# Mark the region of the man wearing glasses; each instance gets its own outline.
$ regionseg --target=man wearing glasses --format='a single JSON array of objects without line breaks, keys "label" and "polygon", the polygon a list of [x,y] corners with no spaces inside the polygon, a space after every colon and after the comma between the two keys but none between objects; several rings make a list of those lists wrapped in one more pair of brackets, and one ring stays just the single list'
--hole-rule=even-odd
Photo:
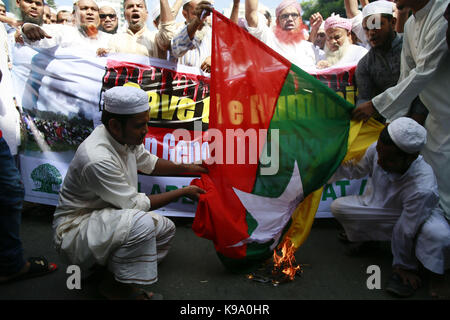
[{"label": "man wearing glasses", "polygon": [[111,7],[106,5],[99,8],[100,25],[99,28],[102,31],[107,33],[114,34],[117,32],[118,26],[118,21],[116,11]]},{"label": "man wearing glasses", "polygon": [[270,47],[298,66],[306,70],[315,68],[316,63],[323,59],[323,52],[311,43],[307,41],[307,26],[303,24],[301,16],[301,5],[295,0],[285,0],[280,3],[276,9],[276,25],[271,29],[264,23],[265,19],[258,11],[258,0],[246,0],[245,14],[248,32],[265,43]]}]

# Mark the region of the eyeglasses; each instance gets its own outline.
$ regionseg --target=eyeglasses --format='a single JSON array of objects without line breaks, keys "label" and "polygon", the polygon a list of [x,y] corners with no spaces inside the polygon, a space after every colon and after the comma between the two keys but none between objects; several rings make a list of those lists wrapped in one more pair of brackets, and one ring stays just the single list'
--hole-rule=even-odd
[{"label": "eyeglasses", "polygon": [[106,19],[104,18],[108,17],[112,20],[114,20],[116,18],[116,14],[99,14],[100,19]]},{"label": "eyeglasses", "polygon": [[299,17],[299,14],[297,13],[286,13],[288,14],[284,14],[280,15],[280,18],[283,20],[285,20],[289,18],[289,17],[293,17],[291,18],[295,19]]}]

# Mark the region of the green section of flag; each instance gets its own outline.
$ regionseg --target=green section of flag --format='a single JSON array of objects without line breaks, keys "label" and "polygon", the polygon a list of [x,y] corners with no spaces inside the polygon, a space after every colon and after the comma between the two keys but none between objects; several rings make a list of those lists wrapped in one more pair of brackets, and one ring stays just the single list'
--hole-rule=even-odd
[{"label": "green section of flag", "polygon": [[293,64],[281,92],[276,107],[269,129],[267,142],[269,151],[272,138],[272,130],[279,130],[279,172],[275,175],[258,175],[252,193],[268,197],[277,197],[282,194],[291,177],[295,161],[297,161],[302,179],[305,196],[325,184],[340,164],[347,151],[347,144],[352,110],[354,106],[342,98],[321,82]]},{"label": "green section of flag", "polygon": [[[279,169],[276,175],[258,175],[252,193],[266,197],[277,198],[283,193],[291,178],[295,161],[297,161],[303,185],[304,197],[311,193],[325,184],[339,166],[346,154],[351,116],[351,110],[355,107],[321,82],[296,66],[292,65],[278,99],[276,108],[269,128],[267,140],[267,150],[271,150],[271,144],[274,143],[272,133],[274,129],[279,131]],[[262,257],[267,255],[260,249],[265,246],[269,251],[270,243],[256,246],[249,244],[247,248],[247,258],[255,259],[258,255]],[[258,222],[247,212],[248,231],[249,235],[254,231]]]}]

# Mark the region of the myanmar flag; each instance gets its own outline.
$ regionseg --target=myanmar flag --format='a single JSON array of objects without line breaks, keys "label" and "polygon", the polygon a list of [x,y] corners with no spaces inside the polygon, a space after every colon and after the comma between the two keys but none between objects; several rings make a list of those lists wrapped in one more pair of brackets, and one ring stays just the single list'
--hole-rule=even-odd
[{"label": "myanmar flag", "polygon": [[[271,256],[277,245],[287,236],[297,249],[308,235],[320,200],[321,188],[329,179],[347,155],[354,158],[363,155],[366,147],[376,140],[381,126],[374,125],[367,129],[362,130],[362,124],[351,123],[351,112],[354,106],[339,96],[331,89],[287,60],[219,13],[213,12],[213,26],[210,122],[206,137],[209,141],[211,157],[208,174],[192,182],[207,191],[199,200],[193,226],[194,232],[199,236],[212,240],[219,257],[226,267],[234,271],[249,271]],[[356,151],[348,153],[350,144],[359,139],[364,131],[364,144],[359,144]]]}]

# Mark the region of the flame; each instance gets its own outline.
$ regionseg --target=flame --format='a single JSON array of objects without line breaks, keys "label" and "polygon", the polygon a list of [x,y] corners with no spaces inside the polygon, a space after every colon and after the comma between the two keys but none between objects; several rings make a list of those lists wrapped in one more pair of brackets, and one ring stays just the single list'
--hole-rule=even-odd
[{"label": "flame", "polygon": [[276,250],[274,250],[273,258],[274,264],[274,272],[279,269],[283,267],[282,271],[285,275],[289,277],[290,280],[294,280],[296,274],[301,268],[296,262],[294,254],[295,252],[295,248],[290,239],[286,238],[283,242],[279,247],[281,247],[281,256],[278,255]]}]

